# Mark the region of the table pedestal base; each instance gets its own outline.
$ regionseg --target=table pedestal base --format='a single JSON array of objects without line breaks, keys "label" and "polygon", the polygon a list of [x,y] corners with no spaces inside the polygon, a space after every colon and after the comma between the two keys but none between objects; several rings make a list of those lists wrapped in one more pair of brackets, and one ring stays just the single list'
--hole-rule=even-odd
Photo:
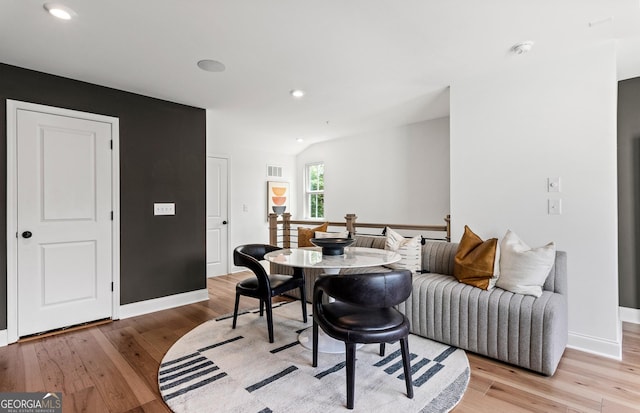
[{"label": "table pedestal base", "polygon": [[[334,339],[326,334],[321,328],[319,328],[318,335],[318,351],[324,353],[329,353],[336,354],[345,353],[345,343]],[[298,340],[302,346],[310,350],[313,350],[313,328],[309,328],[299,333]],[[365,344],[357,344],[355,348],[360,348]]]}]

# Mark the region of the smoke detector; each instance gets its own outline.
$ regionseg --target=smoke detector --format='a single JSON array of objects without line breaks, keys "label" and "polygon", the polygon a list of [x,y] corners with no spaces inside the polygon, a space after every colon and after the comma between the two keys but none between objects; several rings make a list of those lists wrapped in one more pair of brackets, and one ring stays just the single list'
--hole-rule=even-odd
[{"label": "smoke detector", "polygon": [[532,49],[534,42],[532,41],[526,41],[515,44],[513,47],[512,45],[511,51],[515,54],[519,55],[527,53]]}]

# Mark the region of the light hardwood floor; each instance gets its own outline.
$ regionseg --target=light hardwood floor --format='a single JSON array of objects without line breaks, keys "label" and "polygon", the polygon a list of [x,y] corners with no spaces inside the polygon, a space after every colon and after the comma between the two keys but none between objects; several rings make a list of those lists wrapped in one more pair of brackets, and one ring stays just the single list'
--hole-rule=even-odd
[{"label": "light hardwood floor", "polygon": [[[236,281],[251,276],[247,272],[208,279],[209,301],[119,321],[0,348],[0,392],[47,391],[59,391],[63,393],[64,412],[169,412],[157,391],[157,370],[163,355],[178,338],[204,321],[232,312]],[[510,412],[602,412],[611,413],[640,412],[640,325],[625,324],[623,334],[623,361],[617,361],[570,349],[566,350],[555,375],[550,378],[467,352],[472,373],[468,390],[454,412]],[[254,299],[242,297],[240,307],[254,308],[258,305]]]}]

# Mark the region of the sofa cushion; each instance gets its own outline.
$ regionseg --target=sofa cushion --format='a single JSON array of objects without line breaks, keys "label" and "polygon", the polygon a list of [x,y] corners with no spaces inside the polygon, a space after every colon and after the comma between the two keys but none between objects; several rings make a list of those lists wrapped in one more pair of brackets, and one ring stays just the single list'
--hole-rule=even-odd
[{"label": "sofa cushion", "polygon": [[298,227],[297,232],[298,230],[298,247],[311,247],[315,246],[310,242],[310,239],[315,237],[316,231],[321,232],[326,232],[328,227],[328,222],[314,228],[310,228]]},{"label": "sofa cushion", "polygon": [[500,278],[498,279],[497,286],[503,289],[516,293],[530,295],[538,297],[542,296],[542,287],[555,261],[556,252],[554,243],[552,242],[540,247],[532,248],[525,243],[512,231],[508,230],[501,243],[500,272]]},{"label": "sofa cushion", "polygon": [[499,258],[500,252],[497,238],[493,238],[483,241],[480,237],[473,233],[469,227],[465,225],[465,230],[455,255],[454,276],[461,282],[467,284],[486,290],[492,289],[495,285],[497,279],[499,268]]},{"label": "sofa cushion", "polygon": [[408,239],[390,228],[386,227],[386,238],[385,249],[396,252],[401,256],[401,260],[395,263],[386,265],[394,270],[407,269],[415,274],[421,270],[421,237],[418,236]]},{"label": "sofa cushion", "polygon": [[385,249],[386,240],[386,236],[374,235],[356,235],[355,237],[356,241],[352,245],[353,247],[376,248],[381,249]]}]

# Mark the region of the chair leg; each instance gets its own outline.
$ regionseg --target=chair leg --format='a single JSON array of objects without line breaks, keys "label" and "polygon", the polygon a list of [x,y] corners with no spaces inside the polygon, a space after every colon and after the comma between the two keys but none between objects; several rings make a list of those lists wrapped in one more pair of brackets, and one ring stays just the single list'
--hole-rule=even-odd
[{"label": "chair leg", "polygon": [[354,398],[355,376],[356,349],[356,343],[345,343],[346,353],[346,364],[347,386],[347,409],[354,409]]},{"label": "chair leg", "polygon": [[269,342],[272,343],[274,342],[273,324],[272,307],[271,299],[270,298],[267,300],[265,300],[267,316],[268,332],[269,338]]},{"label": "chair leg", "polygon": [[262,317],[264,313],[264,301],[263,299],[259,299],[259,316]]},{"label": "chair leg", "polygon": [[240,295],[239,293],[236,293],[235,302],[233,319],[232,328],[234,329],[236,328],[236,324],[238,312],[239,303]]},{"label": "chair leg", "polygon": [[414,396],[410,365],[410,357],[408,345],[408,337],[400,339],[401,353],[402,353],[404,372],[406,386],[407,392],[407,397],[412,398]]},{"label": "chair leg", "polygon": [[318,325],[316,321],[314,319],[313,323],[312,332],[312,342],[313,346],[312,353],[313,354],[312,361],[312,365],[313,367],[317,367],[318,361]]},{"label": "chair leg", "polygon": [[380,342],[380,347],[379,354],[381,357],[385,355],[385,344],[383,341],[381,344]]},{"label": "chair leg", "polygon": [[303,319],[303,321],[306,325],[307,321],[307,310],[306,299],[304,282],[300,288],[301,300]]}]

